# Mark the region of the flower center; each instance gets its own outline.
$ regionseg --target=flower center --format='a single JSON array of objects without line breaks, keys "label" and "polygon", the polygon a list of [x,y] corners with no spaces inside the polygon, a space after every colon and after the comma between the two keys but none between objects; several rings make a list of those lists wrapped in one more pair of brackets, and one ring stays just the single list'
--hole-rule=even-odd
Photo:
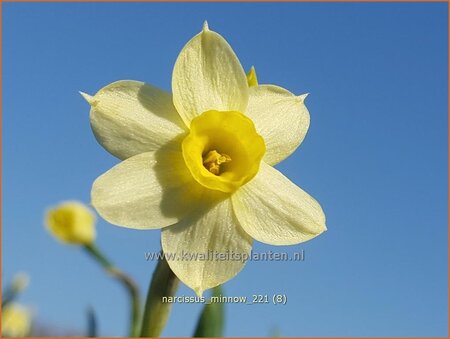
[{"label": "flower center", "polygon": [[265,144],[263,138],[258,134],[252,121],[241,113],[236,111],[218,111],[212,110],[203,113],[191,121],[190,132],[182,142],[183,157],[187,166],[195,180],[205,187],[224,192],[232,192],[249,181],[257,174],[261,160],[265,152]]},{"label": "flower center", "polygon": [[206,169],[210,172],[216,175],[220,175],[220,165],[231,161],[231,157],[225,153],[223,154],[218,153],[216,150],[213,150],[208,152],[204,157],[203,155],[203,164]]}]

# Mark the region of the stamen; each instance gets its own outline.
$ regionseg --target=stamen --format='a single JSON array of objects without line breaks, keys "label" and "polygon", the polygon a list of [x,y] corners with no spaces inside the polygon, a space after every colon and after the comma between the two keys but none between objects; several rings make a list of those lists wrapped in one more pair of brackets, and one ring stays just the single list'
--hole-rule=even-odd
[{"label": "stamen", "polygon": [[223,154],[218,153],[216,150],[210,150],[203,158],[203,164],[204,166],[207,170],[215,175],[219,175],[220,173],[220,165],[231,161],[231,157],[228,155],[223,153]]}]

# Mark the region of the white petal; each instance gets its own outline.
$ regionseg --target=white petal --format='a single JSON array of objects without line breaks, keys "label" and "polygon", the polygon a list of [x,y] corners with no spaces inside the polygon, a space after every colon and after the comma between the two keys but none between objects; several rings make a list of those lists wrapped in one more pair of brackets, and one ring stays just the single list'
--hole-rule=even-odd
[{"label": "white petal", "polygon": [[188,127],[193,118],[208,110],[245,112],[248,100],[248,88],[246,75],[240,63],[232,49],[222,36],[215,32],[209,30],[206,25],[203,31],[190,40],[181,51],[175,63],[172,79],[172,86],[174,105]]},{"label": "white petal", "polygon": [[193,180],[184,163],[181,152],[162,151],[143,153],[129,158],[117,165],[94,181],[91,193],[92,204],[103,218],[114,225],[137,229],[159,228],[174,224],[180,220],[190,209],[195,207],[202,190],[198,183]]},{"label": "white petal", "polygon": [[276,245],[289,245],[303,242],[312,239],[326,230],[325,221],[325,216],[318,202],[275,169],[261,161],[260,171],[254,179],[239,189],[232,197],[233,206],[236,216],[244,230],[256,240],[264,243]]},{"label": "white petal", "polygon": [[185,132],[185,127],[173,105],[171,94],[139,81],[117,81],[103,88],[93,97],[81,93],[91,106],[90,120],[93,131],[98,142],[108,151],[120,159],[124,159],[140,153],[154,151],[174,138],[181,133]]},{"label": "white petal", "polygon": [[[221,284],[234,277],[243,267],[251,252],[252,240],[240,227],[232,211],[231,202],[229,198],[217,202],[211,207],[211,190],[205,198],[204,207],[177,224],[162,230],[162,247],[169,265],[178,278],[197,293],[201,295],[203,291]],[[170,256],[177,255],[176,259],[170,260]]]},{"label": "white petal", "polygon": [[281,87],[270,85],[262,85],[249,88],[249,101],[246,113],[253,121],[259,134],[264,138],[266,145],[266,154],[263,160],[268,164],[273,165],[283,160],[295,151],[305,137],[310,123],[309,113],[303,102],[307,95],[296,96]]}]

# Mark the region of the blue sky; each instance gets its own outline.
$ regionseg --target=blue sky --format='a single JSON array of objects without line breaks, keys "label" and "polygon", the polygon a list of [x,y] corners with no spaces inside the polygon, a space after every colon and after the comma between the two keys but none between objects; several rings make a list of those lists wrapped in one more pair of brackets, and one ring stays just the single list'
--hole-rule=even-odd
[{"label": "blue sky", "polygon": [[[44,209],[62,200],[77,199],[89,203],[90,187],[95,178],[119,162],[96,143],[89,125],[89,107],[78,94],[79,89],[92,94],[113,80],[138,79],[170,91],[172,67],[181,47],[201,29],[204,20],[230,42],[244,67],[256,66],[260,82],[277,84],[297,94],[310,92],[307,102],[312,124],[303,145],[277,168],[321,202],[327,216],[328,232],[307,243],[283,248],[256,243],[255,251],[305,251],[305,262],[251,262],[224,287],[227,296],[282,293],[288,297],[287,306],[226,304],[226,336],[268,336],[276,330],[283,336],[447,336],[448,303],[447,162],[448,47],[446,3],[313,3],[205,3],[117,3],[53,4],[3,3],[3,161],[2,272],[4,284],[19,270],[31,275],[31,285],[20,300],[34,309],[39,323],[65,330],[84,330],[86,306],[93,305],[98,315],[101,335],[126,335],[127,303],[124,292],[78,249],[58,244],[43,228]],[[159,250],[160,231],[132,231],[98,221],[98,244],[115,263],[133,276],[144,293],[155,264],[144,260],[144,252]],[[175,304],[164,336],[190,336],[202,305]],[[182,285],[178,295],[193,295],[192,291]]]}]

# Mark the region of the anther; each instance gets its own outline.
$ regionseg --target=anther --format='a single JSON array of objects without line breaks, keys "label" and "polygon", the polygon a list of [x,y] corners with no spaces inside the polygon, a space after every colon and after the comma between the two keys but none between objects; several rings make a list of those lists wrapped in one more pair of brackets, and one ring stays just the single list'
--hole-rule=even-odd
[{"label": "anther", "polygon": [[210,150],[203,158],[203,164],[204,166],[207,170],[215,175],[220,175],[220,165],[231,161],[231,157],[228,155],[223,153],[223,154],[218,153],[216,150]]}]

